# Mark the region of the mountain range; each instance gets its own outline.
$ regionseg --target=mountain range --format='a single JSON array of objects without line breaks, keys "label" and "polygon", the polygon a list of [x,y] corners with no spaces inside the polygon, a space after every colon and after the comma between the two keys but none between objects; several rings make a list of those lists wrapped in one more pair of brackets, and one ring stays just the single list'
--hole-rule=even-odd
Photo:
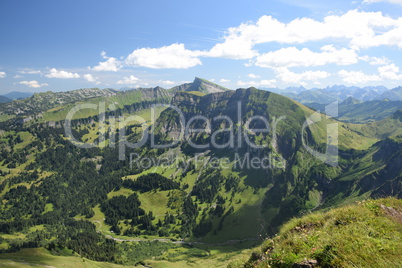
[{"label": "mountain range", "polygon": [[[388,196],[402,197],[401,163],[402,157],[402,112],[399,101],[387,100],[362,101],[349,96],[339,105],[339,119],[322,114],[289,97],[265,90],[253,88],[227,89],[204,79],[195,78],[193,82],[167,89],[161,87],[118,90],[83,89],[59,93],[47,92],[0,105],[0,248],[0,252],[18,252],[25,248],[43,248],[56,255],[77,256],[91,260],[130,265],[165,265],[173,267],[180,265],[223,265],[243,250],[258,246],[264,238],[273,237],[284,223],[294,217],[367,199]],[[356,96],[376,92],[381,96],[387,92],[383,87],[352,91]],[[309,100],[318,100],[331,89],[308,92],[320,95]],[[369,111],[374,108],[376,115],[370,119]],[[339,94],[337,101],[347,95]],[[349,123],[354,119],[362,124]]]},{"label": "mountain range", "polygon": [[[385,119],[393,115],[398,110],[402,109],[402,101],[399,100],[395,101],[391,101],[387,99],[366,101],[363,102],[353,98],[354,97],[350,97],[339,103],[337,114],[335,118],[342,121],[354,123],[366,123],[378,121]],[[325,113],[326,104],[314,103],[308,103],[307,106],[314,109]]]},{"label": "mountain range", "polygon": [[308,90],[302,87],[281,89],[273,88],[265,89],[289,97],[304,104],[312,103],[327,104],[336,101],[343,101],[350,97],[363,102],[366,101],[387,99],[393,101],[402,100],[402,87],[397,87],[392,89],[388,89],[384,86],[356,87],[349,87],[342,85],[338,85],[329,87],[321,89],[314,88]]},{"label": "mountain range", "polygon": [[0,95],[0,103],[5,103],[10,102],[14,100],[21,99],[29,97],[33,95],[33,93],[23,92],[14,91],[3,95]]},{"label": "mountain range", "polygon": [[[288,87],[283,89],[275,88],[261,88],[261,89],[287,96],[304,104],[316,103],[323,104],[327,104],[336,101],[343,101],[348,98],[351,97],[363,102],[366,101],[387,99],[393,101],[402,100],[402,88],[400,87],[389,89],[383,86],[349,87],[342,85],[336,85],[331,87],[321,88],[322,89],[317,88],[307,89],[301,86],[299,87]],[[169,89],[174,92],[179,91],[198,91],[206,94],[227,91],[228,89],[219,85],[204,79],[196,77],[192,83],[186,83]],[[11,92],[3,95],[6,99],[2,102],[8,102],[12,100],[27,98],[33,95],[33,93],[21,92]],[[136,88],[123,88],[119,91],[129,91]],[[117,91],[114,89],[103,89],[106,91]],[[89,89],[84,89],[88,91]]]},{"label": "mountain range", "polygon": [[6,97],[2,96],[0,96],[0,103],[5,103],[13,101],[12,100]]}]

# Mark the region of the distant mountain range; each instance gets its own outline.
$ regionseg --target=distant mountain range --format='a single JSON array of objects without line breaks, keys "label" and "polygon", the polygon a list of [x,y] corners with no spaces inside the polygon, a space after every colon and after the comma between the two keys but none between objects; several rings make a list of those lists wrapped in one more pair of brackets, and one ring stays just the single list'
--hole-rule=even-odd
[{"label": "distant mountain range", "polygon": [[316,88],[308,90],[302,87],[296,88],[292,87],[284,89],[270,88],[265,90],[267,90],[286,96],[304,104],[310,103],[314,103],[327,104],[336,101],[343,101],[348,98],[351,97],[360,101],[366,101],[388,99],[393,101],[396,100],[402,100],[402,87],[398,87],[390,90],[383,86],[367,87],[349,87],[342,85],[335,85],[337,86],[328,87],[321,89]]},{"label": "distant mountain range", "polygon": [[[196,77],[192,83],[186,83],[182,85],[174,87],[170,89],[165,89],[160,87],[150,88],[127,88],[123,91],[108,88],[106,89],[91,88],[87,89],[80,89],[63,92],[50,92],[52,91],[38,93],[28,96],[30,93],[16,92],[12,92],[5,95],[9,96],[4,98],[3,104],[0,97],[0,115],[25,115],[44,112],[55,107],[65,105],[79,101],[95,98],[104,97],[116,96],[117,99],[122,98],[132,98],[132,100],[136,102],[137,97],[143,100],[148,100],[162,97],[171,99],[175,93],[179,91],[198,92],[199,95],[203,95],[211,93],[215,93],[228,91],[228,89],[204,79],[198,78]],[[22,97],[25,96],[24,99],[20,99],[12,101],[10,98]]]},{"label": "distant mountain range", "polygon": [[[341,84],[321,89],[316,88],[308,90],[303,87],[289,87],[284,89],[272,88],[264,88],[264,90],[273,92],[288,97],[301,103],[315,110],[325,113],[325,105],[338,101],[339,103],[337,119],[347,122],[358,123],[367,123],[382,120],[390,116],[398,110],[402,108],[402,87],[397,87],[392,89],[388,89],[383,86],[359,87],[348,87]],[[93,98],[106,97],[116,95],[117,100],[121,97],[128,98],[138,98],[137,93],[141,93],[141,99],[147,99],[162,98],[165,100],[171,99],[175,93],[182,91],[187,92],[193,92],[201,96],[212,93],[226,92],[228,89],[212,82],[201,78],[195,77],[194,81],[190,83],[186,83],[167,89],[159,87],[151,88],[126,88],[118,90],[109,88],[103,89],[91,88],[93,89],[80,89],[71,91],[55,93],[55,92],[32,93],[24,92],[10,92],[0,97],[0,115],[14,116],[17,115],[25,115],[34,113],[38,114],[58,106]]]},{"label": "distant mountain range", "polygon": [[325,112],[325,105],[335,102],[339,102],[338,113],[337,119],[344,121],[356,123],[364,123],[382,120],[392,115],[393,113],[402,108],[402,87],[397,87],[392,89],[388,89],[384,86],[366,87],[348,87],[340,85],[319,89],[312,89],[308,90],[303,87],[291,87],[284,89],[270,88],[265,90],[271,91],[286,96],[320,112]]},{"label": "distant mountain range", "polygon": [[1,95],[0,97],[4,97],[8,99],[8,101],[3,101],[5,102],[9,102],[13,100],[21,99],[29,97],[33,95],[35,93],[25,92],[14,91],[6,94]]},{"label": "distant mountain range", "polygon": [[[0,114],[15,115],[25,115],[35,113],[39,113],[50,109],[57,106],[78,101],[89,98],[115,95],[117,91],[115,90],[110,90],[106,89],[102,90],[95,88],[91,89],[80,89],[71,91],[63,92],[59,92],[55,93],[50,91],[41,93],[36,93],[29,97],[22,99],[15,100],[11,102],[0,104]],[[22,94],[12,94],[15,96],[22,96]]]},{"label": "distant mountain range", "polygon": [[[335,117],[342,121],[354,123],[365,123],[377,121],[382,120],[390,116],[402,108],[402,101],[398,100],[392,101],[388,99],[367,101],[363,102],[356,99],[352,97],[350,97],[345,100],[339,103],[338,110],[338,116]],[[325,108],[326,104],[322,104],[314,102],[305,104],[309,107],[319,111],[325,114]]]},{"label": "distant mountain range", "polygon": [[0,96],[0,103],[5,103],[13,101],[12,100],[6,97],[2,96]]},{"label": "distant mountain range", "polygon": [[[395,101],[402,100],[402,87],[398,87],[391,89],[381,86],[356,87],[356,86],[349,87],[342,85],[336,85],[332,87],[307,89],[301,86],[299,87],[288,87],[284,89],[274,88],[260,88],[262,89],[286,96],[304,104],[318,103],[319,104],[327,104],[336,101],[343,101],[350,97],[360,101],[382,100],[387,99],[391,101]],[[229,89],[204,79],[196,77],[192,83],[186,83],[167,89],[173,92],[182,91],[197,91],[206,94],[228,91]],[[6,94],[0,95],[0,103],[11,102],[9,101],[31,97],[34,93],[14,91]],[[107,91],[124,91],[137,90],[141,88],[132,88],[126,87],[119,90],[109,88],[103,89]],[[39,95],[44,93],[35,93]]]}]

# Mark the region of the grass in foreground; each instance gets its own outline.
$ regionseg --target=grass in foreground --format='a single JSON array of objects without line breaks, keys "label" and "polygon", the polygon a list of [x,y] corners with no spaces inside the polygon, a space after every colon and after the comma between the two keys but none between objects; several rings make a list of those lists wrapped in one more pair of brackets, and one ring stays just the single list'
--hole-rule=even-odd
[{"label": "grass in foreground", "polygon": [[315,264],[315,267],[402,267],[402,200],[388,198],[386,199],[370,200],[331,210],[325,213],[319,212],[291,220],[281,228],[279,235],[264,242],[259,252],[254,252],[246,263],[238,261],[231,263],[228,267],[291,267],[295,264]]}]

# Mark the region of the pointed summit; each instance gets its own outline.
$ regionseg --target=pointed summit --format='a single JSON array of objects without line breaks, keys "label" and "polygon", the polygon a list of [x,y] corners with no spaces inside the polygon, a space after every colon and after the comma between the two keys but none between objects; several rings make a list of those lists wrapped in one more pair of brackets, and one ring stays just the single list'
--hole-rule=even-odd
[{"label": "pointed summit", "polygon": [[352,97],[348,97],[348,98],[344,100],[344,101],[339,104],[341,105],[351,105],[360,103],[362,102]]},{"label": "pointed summit", "polygon": [[207,94],[212,93],[223,92],[228,90],[228,89],[214,83],[207,80],[196,77],[195,78],[192,84],[191,85],[187,90],[188,91],[199,91]]},{"label": "pointed summit", "polygon": [[209,81],[201,78],[195,77],[194,81],[192,83],[188,83],[172,88],[173,91],[195,91],[205,93],[205,94],[214,93],[227,91],[228,89],[219,85]]}]

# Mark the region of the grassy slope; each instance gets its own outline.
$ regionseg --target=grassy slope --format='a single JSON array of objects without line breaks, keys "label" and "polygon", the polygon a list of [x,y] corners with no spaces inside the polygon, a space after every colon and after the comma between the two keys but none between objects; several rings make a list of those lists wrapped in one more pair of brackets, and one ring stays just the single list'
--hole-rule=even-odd
[{"label": "grassy slope", "polygon": [[343,121],[347,121],[359,123],[364,123],[381,120],[392,115],[396,111],[402,108],[402,101],[367,101],[369,102],[358,103],[350,105],[339,105],[339,112],[340,116],[338,119]]},{"label": "grassy slope", "polygon": [[69,250],[65,250],[60,252],[60,256],[53,255],[47,250],[43,248],[33,248],[29,249],[23,249],[17,252],[13,253],[8,253],[0,254],[0,266],[2,267],[11,268],[16,267],[20,268],[31,267],[43,267],[72,268],[89,267],[87,268],[97,267],[101,268],[112,267],[126,267],[126,266],[109,263],[99,262],[89,260],[72,254]]},{"label": "grassy slope", "polygon": [[[387,198],[388,199],[369,200],[330,210],[326,212],[318,212],[307,215],[301,218],[296,218],[283,225],[278,235],[272,239],[266,240],[259,251],[254,253],[247,263],[247,267],[289,267],[295,263],[300,263],[304,260],[317,260],[320,266],[331,267],[402,267],[401,255],[402,249],[402,200]],[[240,262],[233,263],[234,267],[244,265]]]},{"label": "grassy slope", "polygon": [[385,119],[380,121],[362,125],[354,125],[354,128],[367,136],[375,137],[376,138],[383,139],[387,137],[394,136],[402,135],[402,123],[399,119],[387,118]]},{"label": "grassy slope", "polygon": [[[114,104],[116,108],[121,108],[125,105],[129,105],[141,101],[141,91],[137,91],[133,90],[125,93],[109,97],[102,97],[90,99],[81,102],[77,102],[63,106],[56,107],[44,113],[42,118],[38,121],[42,122],[53,121],[58,121],[65,120],[68,113],[72,108],[79,104],[94,104],[98,105],[104,101],[106,110],[109,110],[109,105]],[[99,109],[83,109],[78,111],[74,115],[73,119],[86,118],[90,116],[94,116],[99,114]]]},{"label": "grassy slope", "polygon": [[[324,115],[321,115],[321,120],[314,124],[310,125],[310,129],[311,129],[315,139],[322,143],[326,143],[326,136],[327,126],[330,124],[338,124],[338,129],[339,145],[340,149],[348,149],[352,148],[358,150],[364,150],[368,148],[378,141],[379,136],[375,135],[369,135],[366,131],[362,131],[362,126],[366,125],[358,125],[349,123],[341,122],[337,120],[332,118],[328,118]],[[307,118],[316,112],[307,107],[297,102],[295,102],[304,112]],[[379,128],[376,125],[375,129]]]},{"label": "grassy slope", "polygon": [[[254,220],[260,217],[259,212],[260,209],[259,204],[266,189],[262,189],[261,191],[254,195],[251,189],[245,189],[243,193],[236,194],[234,200],[242,199],[242,204],[233,204],[235,208],[235,213],[224,222],[230,225],[235,220],[241,220],[245,222],[237,222],[232,225],[238,225],[239,229],[236,233],[242,233],[242,238],[248,238],[252,234],[247,234],[246,229],[255,233],[255,229],[260,227],[260,223]],[[339,135],[341,139],[341,146],[359,148],[365,149],[377,140],[374,138],[364,138],[356,132],[349,131],[345,126],[349,126],[350,124],[341,123],[341,129]],[[166,208],[165,203],[165,196],[160,196],[163,194],[159,192],[155,194],[151,193],[141,194],[139,198],[143,201],[145,210],[152,210],[156,215],[160,215],[164,214]],[[230,230],[219,235],[219,239],[211,234],[204,238],[202,242],[213,243],[219,243],[223,241],[227,238],[233,237]],[[317,133],[325,137],[326,123],[333,123],[334,121],[325,118],[321,123],[315,125]],[[91,220],[95,222],[99,225],[103,223],[103,219],[104,215],[99,211],[99,208],[95,208],[95,215]],[[195,182],[198,173],[190,173],[182,180],[189,183],[191,189]],[[177,170],[167,168],[163,170],[156,171],[168,177]],[[113,192],[109,194],[109,198],[115,195],[128,195],[131,193],[126,189],[122,189],[119,193]],[[97,126],[89,131],[88,137],[90,140],[96,137]],[[138,113],[145,118],[149,122],[149,110]],[[100,229],[104,234],[110,234],[108,226],[103,225]],[[32,137],[29,135],[21,135],[24,142],[30,142]],[[301,105],[307,116],[314,112]],[[157,206],[154,202],[164,199],[163,205]],[[224,190],[219,193],[226,198]],[[219,222],[214,221],[214,229]],[[195,257],[191,262],[198,262]],[[183,260],[183,266],[186,262],[187,264],[188,260]],[[250,200],[246,198],[252,196]]]},{"label": "grassy slope", "polygon": [[197,91],[187,91],[187,93],[192,94],[198,96],[204,96],[207,95],[203,92]]}]

